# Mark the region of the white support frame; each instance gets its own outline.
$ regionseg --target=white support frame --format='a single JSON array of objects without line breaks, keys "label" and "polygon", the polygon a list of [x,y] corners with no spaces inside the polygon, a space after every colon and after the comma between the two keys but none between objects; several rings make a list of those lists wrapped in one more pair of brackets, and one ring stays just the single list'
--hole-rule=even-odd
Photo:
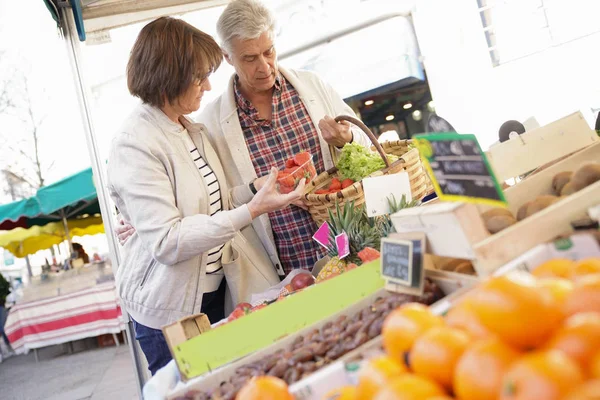
[{"label": "white support frame", "polygon": [[[69,7],[61,9],[62,33],[66,44],[73,73],[75,88],[78,96],[84,131],[89,152],[101,212],[111,257],[113,273],[117,270],[120,262],[120,253],[114,232],[115,222],[113,210],[106,184],[107,180],[95,135],[91,109],[89,88],[85,84],[82,68],[80,45],[72,11]],[[136,375],[136,386],[138,397],[142,399],[142,390],[147,378],[145,363],[136,340],[132,321],[122,304],[121,306],[122,313],[126,324],[126,335]]]}]

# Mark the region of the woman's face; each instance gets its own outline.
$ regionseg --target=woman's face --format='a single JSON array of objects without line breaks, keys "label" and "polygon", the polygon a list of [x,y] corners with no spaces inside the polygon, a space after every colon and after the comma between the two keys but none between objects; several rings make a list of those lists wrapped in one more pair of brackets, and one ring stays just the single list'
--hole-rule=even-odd
[{"label": "woman's face", "polygon": [[194,79],[186,92],[176,100],[176,104],[173,105],[181,115],[186,115],[195,112],[199,109],[203,95],[205,91],[210,91],[211,87],[208,76],[202,79]]}]

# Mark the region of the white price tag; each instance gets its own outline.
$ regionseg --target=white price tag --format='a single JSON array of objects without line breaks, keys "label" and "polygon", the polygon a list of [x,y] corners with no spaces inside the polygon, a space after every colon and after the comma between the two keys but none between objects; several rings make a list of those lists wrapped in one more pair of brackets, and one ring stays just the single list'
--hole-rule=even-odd
[{"label": "white price tag", "polygon": [[362,179],[363,185],[367,215],[371,217],[390,213],[389,203],[389,199],[395,198],[398,203],[405,194],[407,202],[412,200],[409,176],[405,171],[400,173]]}]

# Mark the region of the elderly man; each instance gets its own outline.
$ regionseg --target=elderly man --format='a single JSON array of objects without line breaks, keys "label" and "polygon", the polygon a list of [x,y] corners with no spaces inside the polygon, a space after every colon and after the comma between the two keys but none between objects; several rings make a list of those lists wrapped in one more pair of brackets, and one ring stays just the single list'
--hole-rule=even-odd
[{"label": "elderly man", "polygon": [[[270,167],[285,168],[285,161],[303,149],[313,154],[316,168],[319,173],[334,166],[331,155],[347,143],[356,142],[366,146],[370,145],[368,137],[359,129],[345,123],[337,123],[332,117],[339,115],[356,116],[352,110],[332,88],[311,72],[279,68],[274,41],[275,20],[269,9],[256,0],[233,0],[226,8],[216,24],[226,61],[236,69],[224,93],[204,109],[199,118],[207,127],[213,145],[224,165],[230,185],[237,188],[232,195],[234,205],[246,203],[263,186]],[[262,216],[253,223],[278,272],[282,276],[297,268],[311,268],[325,252],[312,238],[317,228],[309,213],[299,204]]]}]

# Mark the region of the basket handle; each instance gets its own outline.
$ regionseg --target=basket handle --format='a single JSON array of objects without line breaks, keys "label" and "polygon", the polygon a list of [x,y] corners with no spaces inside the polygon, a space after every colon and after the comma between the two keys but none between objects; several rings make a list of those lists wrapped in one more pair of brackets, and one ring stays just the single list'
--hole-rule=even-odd
[{"label": "basket handle", "polygon": [[340,115],[335,118],[335,122],[339,122],[343,120],[352,123],[362,129],[369,138],[382,158],[385,164],[389,169],[390,163],[383,149],[379,143],[376,137],[364,123],[356,118],[345,115]]}]

